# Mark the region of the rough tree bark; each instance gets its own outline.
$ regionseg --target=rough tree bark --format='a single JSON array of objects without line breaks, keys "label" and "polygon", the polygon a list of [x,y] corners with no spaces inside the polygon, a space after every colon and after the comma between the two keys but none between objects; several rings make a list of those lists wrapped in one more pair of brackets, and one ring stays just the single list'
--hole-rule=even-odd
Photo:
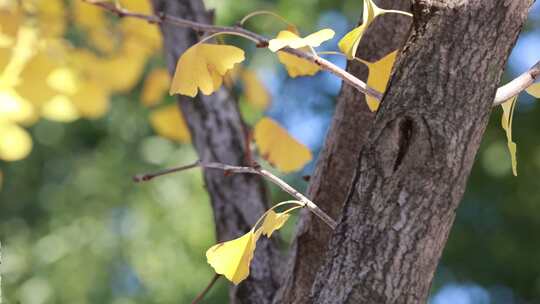
[{"label": "rough tree bark", "polygon": [[[343,84],[337,103],[331,126],[328,132],[324,146],[319,156],[316,169],[310,181],[308,196],[336,220],[340,217],[343,204],[351,188],[355,171],[350,169],[357,168],[358,156],[367,138],[368,131],[375,116],[368,108],[365,101],[365,96],[352,87]],[[291,248],[288,264],[288,276],[282,285],[273,303],[309,303],[309,296],[315,276],[324,258],[328,241],[331,235],[331,231],[328,227],[309,212],[303,212],[297,228],[295,239]],[[407,36],[412,19],[404,15],[388,14],[376,19],[363,38],[355,56],[370,61],[376,61],[393,51],[401,47]],[[382,0],[375,3],[382,8],[410,11],[410,0]],[[366,80],[368,75],[367,67],[355,61],[348,61],[347,70],[358,78]]]},{"label": "rough tree bark", "polygon": [[456,209],[462,197],[467,179],[491,111],[493,99],[511,49],[523,24],[532,0],[412,0],[414,16],[412,30],[396,65],[392,79],[381,106],[369,131],[366,141],[351,169],[354,173],[344,204],[341,221],[331,239],[327,257],[315,280],[309,302],[314,303],[426,303],[431,282],[454,219]]},{"label": "rough tree bark", "polygon": [[[190,130],[193,143],[201,160],[237,165],[246,165],[244,148],[246,144],[243,125],[235,100],[227,89],[223,88],[209,97],[198,93],[197,98],[179,97],[178,103]],[[204,170],[205,184],[211,199],[214,215],[218,240],[223,241],[233,239],[247,232],[268,207],[266,190],[263,182],[259,176],[240,174],[226,177],[223,172],[218,170]],[[263,238],[258,243],[249,278],[240,285],[231,287],[230,297],[232,303],[270,303],[278,287],[280,280],[279,252],[273,241]],[[170,74],[174,73],[177,60],[186,49],[198,41],[199,37],[193,30],[173,26],[169,24],[162,24],[161,28],[164,40],[164,48]],[[206,10],[201,0],[153,0],[155,14],[162,13],[209,24],[213,22],[212,12]]]}]

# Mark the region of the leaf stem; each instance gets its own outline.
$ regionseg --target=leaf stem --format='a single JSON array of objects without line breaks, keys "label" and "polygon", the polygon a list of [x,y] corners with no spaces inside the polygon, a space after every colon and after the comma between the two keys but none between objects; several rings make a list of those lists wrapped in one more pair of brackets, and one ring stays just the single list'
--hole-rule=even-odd
[{"label": "leaf stem", "polygon": [[259,10],[250,13],[242,18],[239,22],[239,26],[243,26],[245,22],[251,18],[256,16],[265,15],[269,15],[274,17],[278,19],[289,26],[291,26],[295,27],[294,25],[283,17],[278,14],[271,11],[263,10]]}]

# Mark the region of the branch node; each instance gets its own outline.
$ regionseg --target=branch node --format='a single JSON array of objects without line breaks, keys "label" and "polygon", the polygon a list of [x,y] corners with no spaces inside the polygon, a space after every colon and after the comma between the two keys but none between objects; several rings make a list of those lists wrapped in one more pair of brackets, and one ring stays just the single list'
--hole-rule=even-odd
[{"label": "branch node", "polygon": [[257,46],[255,47],[260,48],[267,48],[269,46],[269,42],[267,41],[261,41],[255,45]]}]

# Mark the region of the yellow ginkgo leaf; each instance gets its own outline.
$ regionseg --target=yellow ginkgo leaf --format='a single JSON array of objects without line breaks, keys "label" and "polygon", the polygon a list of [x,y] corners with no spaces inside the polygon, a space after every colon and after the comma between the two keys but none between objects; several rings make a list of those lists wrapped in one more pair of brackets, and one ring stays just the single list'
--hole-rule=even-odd
[{"label": "yellow ginkgo leaf", "polygon": [[15,90],[8,88],[4,89],[0,88],[0,121],[9,121],[24,124],[30,124],[34,122],[38,119],[34,106],[28,101],[20,96]]},{"label": "yellow ginkgo leaf", "polygon": [[70,96],[71,101],[82,117],[92,119],[96,119],[102,117],[108,110],[110,106],[109,96],[110,92],[108,88],[101,85],[97,82],[93,80],[86,80],[81,82],[79,89],[74,95]]},{"label": "yellow ginkgo leaf", "polygon": [[254,139],[259,151],[259,154],[282,172],[290,172],[298,170],[305,166],[312,158],[312,153],[307,147],[295,139],[282,127],[272,119],[265,117],[258,122],[254,128]]},{"label": "yellow ginkgo leaf", "polygon": [[365,31],[366,25],[362,24],[346,34],[338,43],[338,46],[342,53],[344,53],[348,59],[354,59],[358,46]]},{"label": "yellow ginkgo leaf", "polygon": [[177,105],[173,104],[158,109],[153,111],[150,115],[150,122],[154,130],[160,135],[166,138],[180,142],[185,143],[189,143],[191,139],[190,136],[189,130],[185,122],[182,114],[179,109]]},{"label": "yellow ginkgo leaf", "polygon": [[244,92],[246,96],[247,102],[259,109],[266,109],[270,102],[270,95],[263,83],[260,80],[255,72],[247,69],[244,69],[241,75],[244,87]]},{"label": "yellow ginkgo leaf", "polygon": [[78,110],[72,102],[67,96],[63,95],[57,95],[48,102],[44,104],[41,108],[41,113],[44,118],[55,121],[62,122],[71,122],[78,119],[80,116]]},{"label": "yellow ginkgo leaf", "polygon": [[6,161],[14,161],[22,159],[26,157],[30,152],[32,148],[32,141],[30,136],[26,130],[15,124],[5,121],[0,121],[0,159]]},{"label": "yellow ginkgo leaf", "polygon": [[142,103],[146,106],[152,106],[157,104],[161,100],[163,96],[167,91],[170,85],[170,77],[168,72],[166,69],[160,68],[152,71],[147,77],[144,83],[141,95],[141,99]]},{"label": "yellow ginkgo leaf", "polygon": [[281,228],[285,223],[290,216],[291,215],[287,214],[288,211],[277,213],[272,210],[268,210],[266,214],[263,222],[260,228],[260,233],[270,238],[273,232]]},{"label": "yellow ginkgo leaf", "polygon": [[333,30],[329,29],[322,29],[303,38],[298,36],[297,34],[287,30],[280,31],[276,38],[270,40],[268,47],[273,53],[287,46],[295,49],[299,48],[308,47],[318,47],[322,43],[330,39],[332,39],[335,34]]},{"label": "yellow ginkgo leaf", "polygon": [[540,98],[540,83],[537,83],[530,86],[526,89],[527,93],[528,93],[534,97],[539,98]]},{"label": "yellow ginkgo leaf", "polygon": [[[224,275],[228,279],[237,285],[249,275],[249,266],[254,254],[257,240],[263,235],[269,237],[277,230],[281,228],[289,217],[288,213],[298,208],[302,208],[304,204],[298,201],[285,201],[274,206],[263,214],[258,220],[253,228],[243,236],[230,241],[220,243],[213,246],[207,250],[206,255],[208,263],[213,267],[216,273]],[[274,209],[285,205],[294,205],[293,207],[279,213],[275,213]],[[260,220],[264,221],[259,226]]]},{"label": "yellow ginkgo leaf", "polygon": [[234,46],[200,43],[191,47],[183,53],[178,61],[170,90],[170,94],[181,94],[193,97],[197,94],[198,87],[204,95],[209,95],[218,90],[222,83],[222,79],[226,72],[234,67],[235,64],[242,62],[245,58],[243,50]]},{"label": "yellow ginkgo leaf", "polygon": [[90,29],[97,28],[105,25],[105,15],[104,10],[94,5],[92,5],[83,1],[72,1],[73,9],[73,16],[75,21],[79,26]]},{"label": "yellow ginkgo leaf", "polygon": [[409,13],[397,10],[388,10],[379,8],[372,0],[363,0],[363,20],[362,24],[354,29],[348,33],[339,41],[338,46],[341,51],[346,55],[348,59],[354,58],[359,44],[362,37],[365,32],[374,20],[378,16],[388,13],[396,13],[411,16],[413,16]]},{"label": "yellow ginkgo leaf", "polygon": [[[319,66],[307,60],[288,53],[282,51],[278,51],[277,54],[279,60],[285,67],[287,71],[289,76],[293,78],[300,76],[311,76],[316,74],[320,70]],[[304,51],[309,51],[308,49],[304,49],[300,49]]]},{"label": "yellow ginkgo leaf", "polygon": [[253,230],[252,230],[241,237],[233,240],[217,244],[208,249],[206,253],[207,261],[214,269],[216,273],[224,275],[229,280],[237,285],[249,275],[249,266],[253,256],[256,246],[257,237]]},{"label": "yellow ginkgo leaf", "polygon": [[[369,72],[367,83],[368,86],[382,93],[386,90],[392,69],[397,55],[397,50],[380,59],[379,61],[373,62],[362,61],[368,66]],[[380,102],[376,99],[371,96],[366,95],[366,101],[370,110],[374,113],[379,107]]]},{"label": "yellow ginkgo leaf", "polygon": [[502,127],[506,133],[507,139],[507,143],[511,158],[513,176],[517,176],[517,160],[516,153],[517,148],[516,144],[512,140],[512,129],[513,115],[515,107],[517,100],[517,96],[516,96],[501,104],[503,111],[501,122]]},{"label": "yellow ginkgo leaf", "polygon": [[60,67],[53,70],[48,76],[46,80],[48,85],[52,88],[62,93],[67,94],[73,94],[77,91],[79,83],[77,76],[75,71],[70,68],[66,67]]}]

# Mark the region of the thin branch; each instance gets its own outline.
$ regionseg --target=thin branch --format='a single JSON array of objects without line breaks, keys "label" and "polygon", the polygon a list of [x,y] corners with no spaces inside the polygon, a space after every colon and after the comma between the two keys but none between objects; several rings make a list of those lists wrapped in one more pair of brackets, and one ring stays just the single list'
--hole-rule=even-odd
[{"label": "thin branch", "polygon": [[201,166],[200,165],[198,161],[194,163],[189,165],[168,169],[158,172],[150,174],[138,175],[133,176],[133,181],[137,182],[148,181],[156,177],[168,174],[185,170],[197,167]]},{"label": "thin branch", "polygon": [[267,170],[257,167],[234,166],[215,162],[205,162],[197,161],[197,162],[189,165],[173,168],[155,173],[136,175],[133,179],[137,182],[147,181],[159,176],[171,173],[190,169],[198,167],[209,169],[215,169],[225,171],[225,173],[234,174],[240,173],[247,174],[255,174],[260,175],[276,185],[299,201],[303,203],[305,207],[318,217],[330,227],[334,230],[337,225],[337,223],[327,214],[314,203],[305,196],[284,181]]},{"label": "thin branch", "polygon": [[214,285],[219,278],[220,276],[219,274],[215,274],[212,279],[203,291],[197,295],[197,297],[193,300],[191,304],[195,304],[199,303],[210,290]]},{"label": "thin branch", "polygon": [[501,104],[525,90],[537,80],[540,76],[540,61],[539,61],[527,71],[505,85],[501,87],[497,90],[495,99],[493,105],[496,106]]},{"label": "thin branch", "polygon": [[[131,17],[145,20],[150,23],[159,24],[163,22],[211,34],[214,33],[233,33],[248,39],[256,43],[258,47],[264,48],[268,47],[269,40],[265,37],[245,29],[239,26],[217,26],[200,23],[164,14],[158,15],[160,16],[143,14],[129,11],[112,3],[101,0],[82,0],[88,3],[101,7],[115,14],[120,17]],[[280,50],[309,61],[317,65],[322,69],[332,73],[359,91],[380,101],[382,98],[382,93],[370,87],[365,83],[343,69],[317,55],[288,47]],[[493,105],[496,106],[517,95],[533,84],[536,79],[540,77],[540,60],[536,65],[515,79],[497,90],[495,99]]]},{"label": "thin branch", "polygon": [[[192,21],[164,14],[154,15],[150,15],[133,12],[117,6],[112,3],[99,0],[82,0],[86,2],[100,7],[111,12],[119,17],[131,17],[141,19],[154,24],[168,23],[176,26],[190,28],[194,30],[209,33],[207,34],[226,32],[236,34],[246,38],[256,43],[257,47],[264,48],[268,47],[269,41],[266,37],[255,33],[238,26],[216,26]],[[359,91],[372,97],[378,100],[382,100],[382,93],[370,87],[365,83],[353,75],[327,60],[316,55],[296,49],[285,47],[279,51],[286,52],[311,62],[317,65],[322,69],[332,73]]]}]

